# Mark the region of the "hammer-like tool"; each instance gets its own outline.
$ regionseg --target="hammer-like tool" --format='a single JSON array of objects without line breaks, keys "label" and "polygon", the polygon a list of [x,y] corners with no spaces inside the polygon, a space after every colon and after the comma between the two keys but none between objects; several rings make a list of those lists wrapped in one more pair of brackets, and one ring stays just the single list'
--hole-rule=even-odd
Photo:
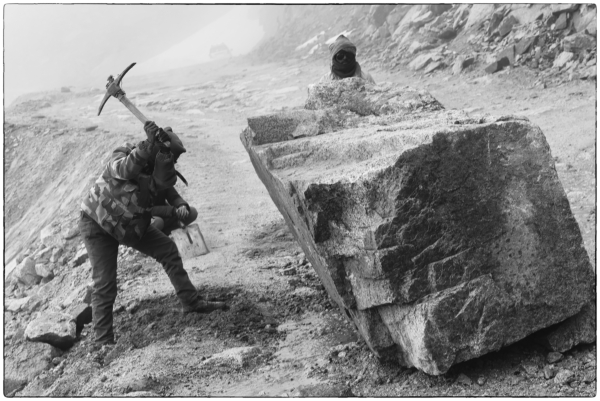
[{"label": "hammer-like tool", "polygon": [[[125,75],[136,63],[135,62],[130,65],[120,74],[119,74],[115,80],[111,74],[108,78],[108,81],[106,85],[107,91],[99,107],[98,116],[100,114],[105,104],[110,97],[113,96],[119,100],[126,108],[130,110],[135,117],[144,124],[150,120],[143,115],[131,101],[127,98],[125,93],[120,86],[121,81]],[[170,147],[170,142],[166,140],[163,144],[168,147]]]}]

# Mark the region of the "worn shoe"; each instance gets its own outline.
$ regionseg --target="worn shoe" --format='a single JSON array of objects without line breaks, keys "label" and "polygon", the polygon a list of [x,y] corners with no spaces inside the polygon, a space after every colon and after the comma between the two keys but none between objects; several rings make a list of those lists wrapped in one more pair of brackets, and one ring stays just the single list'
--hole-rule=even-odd
[{"label": "worn shoe", "polygon": [[198,301],[194,305],[186,306],[185,305],[183,309],[184,313],[209,313],[215,310],[226,310],[230,308],[223,302],[218,302]]}]

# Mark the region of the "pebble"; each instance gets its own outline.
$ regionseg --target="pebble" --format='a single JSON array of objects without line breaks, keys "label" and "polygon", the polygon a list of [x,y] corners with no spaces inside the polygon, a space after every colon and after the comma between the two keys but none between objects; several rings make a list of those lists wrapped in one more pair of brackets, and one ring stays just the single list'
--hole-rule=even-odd
[{"label": "pebble", "polygon": [[571,371],[567,369],[560,369],[560,370],[556,375],[554,378],[555,383],[564,385],[570,383],[574,378],[574,373]]},{"label": "pebble", "polygon": [[472,385],[472,381],[468,376],[463,373],[462,373],[457,377],[456,381],[457,383],[469,386]]},{"label": "pebble", "polygon": [[552,379],[556,374],[556,368],[552,365],[546,365],[544,368],[544,376],[546,380]]},{"label": "pebble", "polygon": [[483,386],[486,382],[486,378],[484,376],[480,376],[477,381],[478,385]]},{"label": "pebble", "polygon": [[563,359],[563,354],[562,354],[559,352],[550,352],[547,356],[547,362],[551,364],[555,363]]}]

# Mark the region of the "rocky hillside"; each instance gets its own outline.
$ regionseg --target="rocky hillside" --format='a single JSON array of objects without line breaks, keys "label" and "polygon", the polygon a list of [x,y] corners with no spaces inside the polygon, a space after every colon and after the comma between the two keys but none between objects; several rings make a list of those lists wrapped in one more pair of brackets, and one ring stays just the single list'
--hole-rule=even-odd
[{"label": "rocky hillside", "polygon": [[596,78],[596,51],[597,13],[595,4],[455,4],[387,5],[305,6],[291,5],[263,8],[261,19],[268,36],[254,51],[254,57],[261,60],[302,59],[328,59],[328,45],[342,32],[358,46],[357,60],[366,68],[394,69],[401,65],[407,65],[418,74],[430,74],[437,70],[450,69],[457,75],[466,69],[487,74],[518,67],[531,69],[537,72],[537,80],[531,84],[545,86],[568,80]]}]

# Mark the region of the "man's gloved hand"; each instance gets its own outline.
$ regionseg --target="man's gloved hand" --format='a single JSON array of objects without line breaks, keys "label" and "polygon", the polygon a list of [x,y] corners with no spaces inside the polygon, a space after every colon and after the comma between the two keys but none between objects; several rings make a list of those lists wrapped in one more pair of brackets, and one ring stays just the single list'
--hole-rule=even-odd
[{"label": "man's gloved hand", "polygon": [[151,215],[160,217],[164,218],[168,218],[172,217],[176,215],[176,209],[172,206],[165,205],[161,206],[156,206],[152,207],[151,211]]},{"label": "man's gloved hand", "polygon": [[186,205],[181,205],[176,209],[176,213],[179,220],[183,221],[189,214],[189,212]]},{"label": "man's gloved hand", "polygon": [[156,138],[158,139],[159,143],[169,142],[170,140],[170,138],[168,134],[161,128],[160,127],[158,131],[156,134]]},{"label": "man's gloved hand", "polygon": [[147,121],[144,125],[144,131],[146,132],[148,143],[153,144],[155,140],[157,132],[161,129],[152,121]]}]

